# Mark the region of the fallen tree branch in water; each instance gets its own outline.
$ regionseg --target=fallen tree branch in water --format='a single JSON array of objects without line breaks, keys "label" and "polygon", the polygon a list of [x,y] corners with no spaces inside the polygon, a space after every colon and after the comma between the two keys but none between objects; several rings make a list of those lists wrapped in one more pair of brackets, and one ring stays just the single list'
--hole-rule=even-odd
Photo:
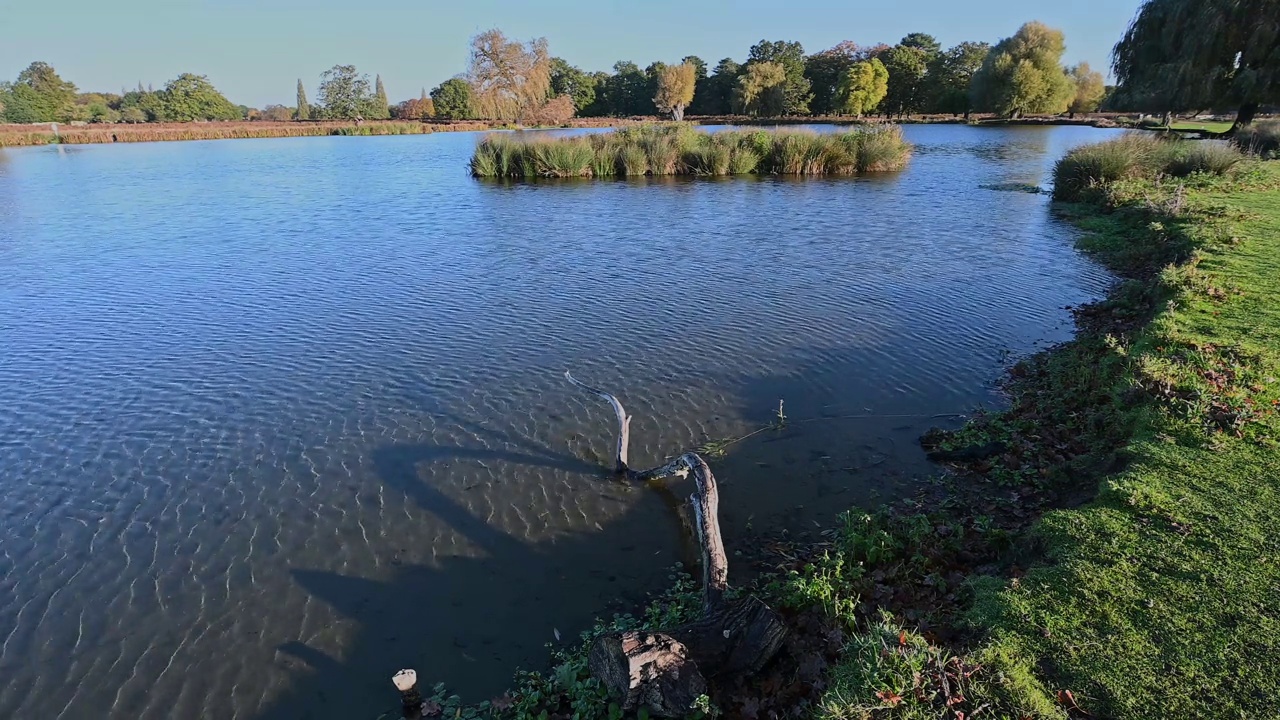
[{"label": "fallen tree branch in water", "polygon": [[624,711],[644,707],[652,716],[682,717],[689,713],[695,700],[707,692],[707,677],[755,673],[778,652],[787,633],[781,618],[754,595],[728,601],[728,565],[718,519],[719,496],[716,480],[705,460],[697,452],[687,452],[659,467],[641,471],[632,470],[627,461],[630,419],[616,396],[580,382],[566,371],[565,377],[571,383],[607,400],[613,409],[619,425],[615,471],[633,481],[648,481],[693,474],[696,490],[690,499],[701,552],[704,597],[702,618],[661,632],[631,631],[598,637],[589,651],[590,671],[622,702]]}]

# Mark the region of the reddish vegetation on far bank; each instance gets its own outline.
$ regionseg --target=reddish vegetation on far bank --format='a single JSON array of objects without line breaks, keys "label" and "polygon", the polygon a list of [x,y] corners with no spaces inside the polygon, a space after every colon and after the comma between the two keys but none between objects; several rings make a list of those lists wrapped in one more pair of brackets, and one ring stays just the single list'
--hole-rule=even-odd
[{"label": "reddish vegetation on far bank", "polygon": [[[494,121],[369,121],[358,125],[348,121],[306,122],[237,121],[221,122],[59,125],[56,137],[50,124],[0,124],[0,147],[43,145],[59,142],[67,144],[293,137],[344,135],[386,135],[427,134],[436,132],[481,131],[511,127]],[[1136,115],[1092,113],[1068,116],[1030,116],[1015,120],[1005,120],[989,114],[972,114],[967,122],[962,116],[942,115],[917,115],[894,120],[895,124],[943,124],[986,123],[1032,125],[1086,125],[1100,127],[1131,127],[1137,125]],[[744,116],[698,116],[685,119],[700,126],[725,124],[766,126],[809,124],[863,124],[880,122],[880,118],[865,118],[861,121],[849,116],[805,116],[760,118]],[[570,128],[598,128],[662,122],[660,118],[649,116],[624,117],[575,118],[548,126]]]},{"label": "reddish vegetation on far bank", "polygon": [[[99,143],[295,137],[343,135],[390,135],[427,134],[436,132],[481,131],[503,128],[503,124],[480,121],[451,121],[429,122],[372,121],[358,125],[353,122],[294,122],[234,121],[233,122],[116,124],[58,125],[56,136],[50,124],[22,125],[0,124],[0,147],[42,145],[58,142],[66,144],[95,144]],[[609,118],[570,120],[565,127],[604,127],[629,124],[629,120]]]}]

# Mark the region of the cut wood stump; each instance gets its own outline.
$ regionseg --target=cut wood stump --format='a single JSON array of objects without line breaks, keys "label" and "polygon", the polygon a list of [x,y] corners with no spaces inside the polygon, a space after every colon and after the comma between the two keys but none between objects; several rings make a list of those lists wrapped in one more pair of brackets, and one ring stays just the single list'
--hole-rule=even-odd
[{"label": "cut wood stump", "polygon": [[589,668],[627,711],[643,707],[657,717],[684,717],[698,697],[707,692],[707,678],[755,674],[777,653],[786,637],[786,628],[780,617],[761,600],[753,596],[726,601],[728,566],[718,520],[718,486],[705,460],[696,453],[688,452],[655,469],[634,471],[627,462],[630,419],[617,397],[579,382],[568,372],[564,374],[571,383],[606,399],[613,409],[620,425],[614,471],[632,481],[647,481],[692,475],[697,489],[690,499],[702,557],[703,615],[693,622],[656,632],[628,632],[598,637],[589,652]]},{"label": "cut wood stump", "polygon": [[666,634],[629,631],[621,634],[603,636],[597,639],[589,652],[589,665],[592,672],[628,710],[640,707],[648,708],[651,714],[661,717],[684,717],[697,698],[707,693],[707,684],[697,665],[689,659],[686,646]]}]

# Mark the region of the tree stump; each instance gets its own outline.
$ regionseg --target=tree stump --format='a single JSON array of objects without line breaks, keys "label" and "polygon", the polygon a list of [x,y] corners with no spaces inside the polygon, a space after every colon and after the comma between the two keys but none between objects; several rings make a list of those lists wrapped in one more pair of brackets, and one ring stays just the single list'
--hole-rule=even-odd
[{"label": "tree stump", "polygon": [[786,637],[786,628],[779,616],[762,601],[752,596],[726,601],[728,566],[718,521],[718,485],[705,460],[696,453],[686,453],[660,467],[644,471],[634,471],[627,463],[630,418],[615,396],[581,383],[566,371],[565,376],[572,383],[608,400],[620,424],[615,465],[616,472],[635,482],[693,475],[697,491],[690,497],[702,558],[704,603],[702,618],[678,627],[650,633],[632,631],[598,638],[589,652],[589,668],[627,711],[642,707],[657,717],[684,717],[697,697],[707,692],[706,679],[735,674],[748,675],[758,671],[777,653]]},{"label": "tree stump", "polygon": [[605,686],[613,697],[621,699],[623,709],[648,708],[651,714],[661,717],[684,717],[696,699],[707,692],[707,684],[696,664],[689,659],[685,645],[665,634],[630,631],[617,635],[603,636],[597,639],[589,652],[589,665],[593,673]]}]

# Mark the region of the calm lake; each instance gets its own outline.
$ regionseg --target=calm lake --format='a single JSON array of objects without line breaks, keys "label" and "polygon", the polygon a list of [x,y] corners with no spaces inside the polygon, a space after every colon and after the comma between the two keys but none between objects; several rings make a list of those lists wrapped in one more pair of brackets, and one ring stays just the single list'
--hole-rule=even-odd
[{"label": "calm lake", "polygon": [[1110,276],[1072,249],[1073,229],[1051,215],[1047,196],[983,188],[998,183],[1046,184],[1051,163],[1073,145],[1107,138],[1111,132],[1084,127],[994,128],[906,126],[917,152],[906,172],[869,178],[599,181],[502,185],[470,179],[465,167],[478,135],[290,139],[0,150],[0,718],[370,718],[397,703],[390,675],[405,666],[476,701],[500,693],[517,667],[542,667],[557,632],[568,643],[598,614],[631,609],[686,556],[686,538],[672,505],[690,491],[677,483],[669,494],[619,485],[607,472],[615,427],[607,404],[565,383],[563,371],[617,393],[632,413],[632,462],[651,465],[704,442],[743,434],[771,421],[782,399],[789,426],[744,440],[712,465],[722,483],[722,520],[731,556],[754,528],[809,531],[851,505],[870,506],[911,493],[931,471],[915,438],[950,414],[1000,402],[995,386],[1009,362],[1071,335],[1069,307],[1099,297]]}]

